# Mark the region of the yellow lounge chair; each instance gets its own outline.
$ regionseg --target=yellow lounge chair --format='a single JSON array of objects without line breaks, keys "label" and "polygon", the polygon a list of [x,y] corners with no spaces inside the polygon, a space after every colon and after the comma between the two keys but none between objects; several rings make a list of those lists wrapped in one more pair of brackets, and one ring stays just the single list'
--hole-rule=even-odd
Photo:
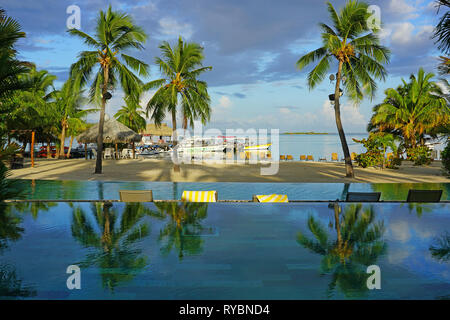
[{"label": "yellow lounge chair", "polygon": [[280,155],[280,160],[286,160],[286,159],[285,155]]},{"label": "yellow lounge chair", "polygon": [[218,198],[217,193],[217,191],[183,191],[182,198],[181,196],[181,201],[186,202],[217,202]]},{"label": "yellow lounge chair", "polygon": [[287,155],[287,159],[285,160],[293,160],[293,156],[291,155]]},{"label": "yellow lounge chair", "polygon": [[152,190],[119,190],[120,197],[120,201],[125,202],[153,202],[153,197]]},{"label": "yellow lounge chair", "polygon": [[351,160],[354,161],[355,161],[357,154],[354,152],[352,152],[351,155]]},{"label": "yellow lounge chair", "polygon": [[307,157],[307,161],[314,161],[314,159],[312,155],[308,155]]},{"label": "yellow lounge chair", "polygon": [[338,161],[338,154],[336,153],[332,153],[331,158],[332,161]]},{"label": "yellow lounge chair", "polygon": [[302,161],[306,161],[306,156],[304,155],[300,155],[300,160]]},{"label": "yellow lounge chair", "polygon": [[288,201],[288,197],[287,195],[271,194],[269,195],[254,195],[253,198],[253,202],[268,203],[286,203],[290,201]]}]

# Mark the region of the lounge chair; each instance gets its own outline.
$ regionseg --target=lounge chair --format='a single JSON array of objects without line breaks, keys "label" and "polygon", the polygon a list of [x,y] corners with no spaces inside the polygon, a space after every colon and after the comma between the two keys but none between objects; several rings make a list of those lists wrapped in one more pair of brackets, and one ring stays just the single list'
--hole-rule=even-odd
[{"label": "lounge chair", "polygon": [[354,152],[352,152],[351,155],[351,160],[354,161],[355,161],[357,154]]},{"label": "lounge chair", "polygon": [[186,202],[217,202],[218,198],[217,191],[183,191],[182,198],[181,196],[181,201]]},{"label": "lounge chair", "polygon": [[410,202],[439,202],[441,198],[443,191],[441,190],[418,190],[410,189],[408,193],[407,200],[405,201]]},{"label": "lounge chair", "polygon": [[332,161],[338,161],[338,154],[336,153],[332,153],[331,160]]},{"label": "lounge chair", "polygon": [[104,153],[104,157],[105,159],[110,158],[112,159],[113,158],[112,149],[110,148],[106,148]]},{"label": "lounge chair", "polygon": [[300,160],[302,161],[306,161],[306,155],[300,155]]},{"label": "lounge chair", "polygon": [[293,156],[291,155],[287,155],[286,161],[287,160],[293,160]]},{"label": "lounge chair", "polygon": [[280,155],[280,160],[286,160],[286,156],[284,155]]},{"label": "lounge chair", "polygon": [[377,202],[379,201],[381,196],[381,192],[348,192],[346,197],[346,201],[349,202]]},{"label": "lounge chair", "polygon": [[288,197],[287,195],[271,194],[269,195],[254,195],[252,200],[253,202],[268,203],[286,203],[290,201],[288,201]]},{"label": "lounge chair", "polygon": [[307,157],[307,161],[314,161],[314,159],[312,155],[308,155]]},{"label": "lounge chair", "polygon": [[119,191],[120,197],[120,201],[125,202],[153,202],[153,197],[152,190],[121,190]]}]

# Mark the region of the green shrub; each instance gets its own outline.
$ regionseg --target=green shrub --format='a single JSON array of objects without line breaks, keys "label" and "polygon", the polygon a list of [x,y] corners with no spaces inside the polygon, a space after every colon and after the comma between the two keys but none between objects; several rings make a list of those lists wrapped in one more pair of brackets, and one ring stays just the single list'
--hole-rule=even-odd
[{"label": "green shrub", "polygon": [[9,174],[8,170],[5,164],[1,161],[0,162],[0,202],[7,199],[11,199],[15,198],[20,195],[21,191],[17,188],[15,186],[16,183],[12,180],[7,179],[7,178]]},{"label": "green shrub", "polygon": [[389,158],[386,163],[386,168],[393,169],[398,169],[399,166],[401,166],[402,160],[401,158],[395,157],[391,157],[393,158]]},{"label": "green shrub", "polygon": [[409,148],[406,150],[407,154],[407,160],[409,160],[413,162],[417,166],[430,164],[432,162],[431,151],[428,147],[424,146],[420,146],[413,148]]},{"label": "green shrub", "polygon": [[355,159],[359,166],[363,168],[379,165],[383,164],[383,156],[381,152],[377,150],[371,150],[364,153],[357,155]]},{"label": "green shrub", "polygon": [[442,152],[441,154],[442,162],[443,167],[447,175],[450,175],[450,140],[448,140],[445,148]]}]

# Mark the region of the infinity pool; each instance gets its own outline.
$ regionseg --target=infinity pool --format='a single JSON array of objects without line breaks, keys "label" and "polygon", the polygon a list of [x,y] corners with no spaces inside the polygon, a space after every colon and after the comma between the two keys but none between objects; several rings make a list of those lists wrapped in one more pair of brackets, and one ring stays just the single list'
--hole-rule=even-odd
[{"label": "infinity pool", "polygon": [[[269,204],[243,203],[190,204],[174,203],[113,203],[111,207],[98,202],[86,203],[25,202],[4,204],[0,208],[0,298],[5,299],[25,298],[30,299],[450,299],[450,204],[415,204],[383,203],[358,205],[345,203],[338,207],[324,203]],[[69,275],[65,272],[70,264],[80,266],[81,289],[68,290],[66,283]],[[367,266],[375,265],[380,268],[381,289],[370,290],[367,286]],[[342,238],[337,240],[338,229]]]},{"label": "infinity pool", "polygon": [[406,200],[409,189],[443,189],[443,194],[441,200],[450,200],[450,183],[434,184],[394,184],[390,183],[376,184],[356,183],[352,184],[336,183],[198,183],[164,182],[120,182],[98,181],[63,181],[41,180],[17,180],[25,199],[54,200],[112,200],[119,199],[119,190],[153,190],[154,199],[169,200],[180,200],[183,190],[217,190],[220,200],[250,200],[253,194],[267,194],[274,193],[287,194],[290,200],[344,200],[348,191],[359,192],[368,192],[373,191],[382,192],[381,200]]}]

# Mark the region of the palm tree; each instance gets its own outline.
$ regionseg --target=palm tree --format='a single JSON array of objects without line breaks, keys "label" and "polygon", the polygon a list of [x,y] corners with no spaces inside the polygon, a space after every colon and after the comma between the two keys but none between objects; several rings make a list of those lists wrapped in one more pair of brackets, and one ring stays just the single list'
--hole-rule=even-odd
[{"label": "palm tree", "polygon": [[60,141],[60,151],[56,158],[63,158],[66,156],[64,151],[65,143],[66,133],[69,128],[69,122],[72,117],[78,116],[79,118],[87,114],[87,113],[95,111],[93,108],[84,112],[81,110],[81,106],[85,99],[82,95],[83,91],[81,90],[79,85],[73,79],[69,78],[64,84],[60,90],[55,91],[52,93],[54,100],[55,105],[61,128]]},{"label": "palm tree", "polygon": [[426,73],[420,68],[417,76],[411,74],[409,84],[402,80],[404,84],[395,89],[390,88],[385,91],[386,97],[382,103],[374,107],[374,112],[369,125],[369,131],[389,132],[401,136],[406,146],[413,148],[419,143],[424,146],[424,134],[437,134],[436,128],[448,126],[450,115],[450,109],[447,101],[444,97],[441,87],[431,80],[435,75],[431,73]]},{"label": "palm tree", "polygon": [[439,49],[446,54],[450,52],[450,10],[449,12],[450,4],[450,0],[437,0],[436,2],[438,9],[438,14],[442,6],[443,7],[447,7],[447,11],[442,15],[438,24],[435,29],[434,36]]},{"label": "palm tree", "polygon": [[15,43],[20,39],[25,37],[25,33],[21,31],[21,27],[19,23],[11,17],[7,17],[5,11],[0,8],[0,99],[8,96],[15,91],[28,88],[29,84],[25,81],[21,81],[19,76],[27,72],[28,72],[30,64],[25,62],[18,61],[16,58],[16,52],[14,48]]},{"label": "palm tree", "polygon": [[163,75],[164,78],[152,81],[145,85],[145,90],[155,88],[159,88],[147,104],[147,115],[151,112],[151,119],[157,124],[161,124],[167,111],[172,114],[173,138],[174,144],[178,143],[176,134],[177,124],[176,118],[178,105],[181,104],[183,116],[183,128],[187,129],[188,121],[192,127],[195,119],[199,119],[204,123],[210,119],[210,98],[207,89],[207,83],[203,81],[198,80],[197,77],[206,71],[211,70],[213,67],[203,67],[202,62],[204,58],[203,53],[203,48],[199,45],[195,43],[185,43],[180,36],[177,45],[172,48],[169,43],[164,41],[159,47],[162,52],[162,58],[157,57],[155,61]]},{"label": "palm tree", "polygon": [[386,249],[386,245],[382,239],[384,232],[384,226],[382,221],[378,222],[375,221],[375,213],[372,207],[364,207],[360,204],[356,205],[349,205],[343,214],[341,214],[341,208],[337,203],[331,206],[334,210],[334,225],[330,221],[330,228],[336,229],[336,240],[332,240],[326,231],[326,227],[312,216],[308,217],[308,228],[314,237],[314,239],[309,238],[302,232],[297,233],[297,240],[299,244],[313,252],[323,256],[320,267],[322,274],[332,274],[332,279],[327,291],[331,296],[337,285],[346,296],[360,296],[367,291],[366,281],[368,276],[366,272],[366,267],[370,265],[375,264],[378,257],[384,253]]},{"label": "palm tree", "polygon": [[[132,71],[136,71],[139,75],[144,77],[148,76],[148,65],[140,60],[122,52],[133,48],[141,50],[147,38],[143,29],[135,25],[131,17],[127,14],[112,10],[110,5],[106,12],[100,11],[97,21],[96,33],[93,37],[77,29],[72,29],[68,31],[71,35],[76,36],[84,40],[86,44],[95,50],[81,52],[79,56],[79,60],[71,66],[71,77],[83,85],[89,80],[94,72],[95,66],[100,66],[95,76],[90,88],[90,100],[101,105],[99,124],[99,131],[97,142],[98,154],[101,155],[103,150],[103,131],[106,102],[111,96],[108,90],[116,87],[118,80],[126,95],[135,96],[142,82]],[[98,156],[96,162],[95,174],[102,174],[102,157]]]},{"label": "palm tree", "polygon": [[[124,99],[126,105],[121,107],[121,109],[115,114],[115,118],[120,122],[129,128],[136,132],[139,132],[146,129],[146,121],[144,117],[145,113],[141,110],[141,106],[139,104],[139,100],[135,100],[133,97],[129,96]],[[135,158],[135,144],[133,140],[132,144],[133,154],[133,158]]]},{"label": "palm tree", "polygon": [[367,21],[369,16],[367,3],[349,0],[338,14],[330,2],[326,3],[335,29],[323,23],[318,24],[322,30],[322,47],[304,55],[297,62],[297,68],[301,70],[314,62],[319,61],[309,74],[307,79],[308,87],[312,89],[322,82],[331,66],[333,58],[337,60],[338,66],[334,98],[335,119],[345,158],[347,177],[354,177],[353,167],[341,120],[340,109],[341,81],[348,96],[354,101],[358,102],[366,95],[373,99],[377,87],[374,78],[384,80],[387,73],[383,65],[389,62],[390,51],[385,47],[381,45],[375,29],[372,33],[368,28]]}]

